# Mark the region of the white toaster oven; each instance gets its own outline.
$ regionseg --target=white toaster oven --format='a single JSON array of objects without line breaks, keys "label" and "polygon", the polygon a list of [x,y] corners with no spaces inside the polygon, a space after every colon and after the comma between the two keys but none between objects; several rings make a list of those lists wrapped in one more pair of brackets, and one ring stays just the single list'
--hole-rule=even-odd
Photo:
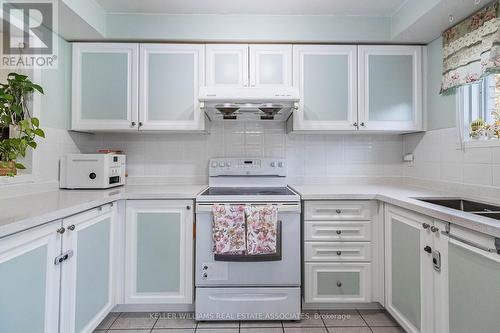
[{"label": "white toaster oven", "polygon": [[125,185],[125,164],[126,156],[115,154],[69,154],[61,157],[60,168],[60,188],[75,189],[102,189]]}]

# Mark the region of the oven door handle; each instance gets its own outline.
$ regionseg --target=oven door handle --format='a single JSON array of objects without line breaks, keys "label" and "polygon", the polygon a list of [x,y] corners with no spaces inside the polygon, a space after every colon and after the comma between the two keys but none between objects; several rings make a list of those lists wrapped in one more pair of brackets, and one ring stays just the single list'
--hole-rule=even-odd
[{"label": "oven door handle", "polygon": [[[286,212],[300,212],[301,207],[300,204],[287,204],[281,203],[276,205],[279,213]],[[213,210],[213,204],[207,204],[197,203],[196,207],[196,211],[199,212],[210,212],[210,214]],[[249,205],[264,206],[268,204],[263,203],[265,204],[254,203],[256,204],[251,204]],[[242,205],[248,205],[243,203]]]}]

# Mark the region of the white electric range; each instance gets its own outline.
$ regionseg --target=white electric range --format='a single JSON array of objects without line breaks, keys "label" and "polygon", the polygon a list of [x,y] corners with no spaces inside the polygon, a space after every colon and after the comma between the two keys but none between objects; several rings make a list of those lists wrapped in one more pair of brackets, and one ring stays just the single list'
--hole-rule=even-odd
[{"label": "white electric range", "polygon": [[[301,207],[299,195],[286,186],[286,175],[285,160],[277,158],[225,158],[211,160],[209,168],[209,188],[196,197],[196,240],[195,281],[196,293],[195,308],[197,320],[295,320],[300,318],[301,297],[300,292],[301,277],[300,268],[301,263],[300,242],[300,217]],[[212,228],[213,222],[213,204],[231,204],[260,205],[269,204],[276,205],[278,209],[278,248],[275,255],[259,257],[245,257],[217,256],[213,254]]]}]

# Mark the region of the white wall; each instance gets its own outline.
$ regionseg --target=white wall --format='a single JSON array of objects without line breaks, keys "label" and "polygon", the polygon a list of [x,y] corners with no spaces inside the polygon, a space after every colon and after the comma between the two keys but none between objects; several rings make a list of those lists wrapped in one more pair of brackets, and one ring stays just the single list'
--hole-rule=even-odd
[{"label": "white wall", "polygon": [[396,177],[402,174],[402,158],[403,144],[401,135],[323,135],[285,134],[284,123],[258,122],[212,122],[211,135],[189,134],[97,134],[88,137],[86,142],[82,142],[80,148],[87,152],[102,148],[124,149],[127,155],[129,182],[146,182],[154,176],[156,181],[173,182],[188,182],[207,183],[208,159],[216,157],[286,157],[290,182],[315,181],[324,181],[324,177],[344,177],[348,176],[359,177]]}]

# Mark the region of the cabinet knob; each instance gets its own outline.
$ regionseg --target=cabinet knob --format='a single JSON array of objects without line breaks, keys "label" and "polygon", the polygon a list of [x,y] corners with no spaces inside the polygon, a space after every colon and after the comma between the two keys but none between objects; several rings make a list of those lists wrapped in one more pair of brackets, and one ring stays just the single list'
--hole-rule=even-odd
[{"label": "cabinet knob", "polygon": [[358,123],[356,122],[354,123],[353,124],[354,127],[358,127]]},{"label": "cabinet knob", "polygon": [[132,127],[135,127],[136,126],[136,122],[132,121],[131,124]]},{"label": "cabinet knob", "polygon": [[336,213],[339,214],[341,214],[342,211],[340,209],[336,209]]},{"label": "cabinet knob", "polygon": [[143,124],[144,123],[140,122],[138,123],[139,127],[143,126]]},{"label": "cabinet knob", "polygon": [[339,257],[342,253],[341,251],[337,251],[336,253]]},{"label": "cabinet knob", "polygon": [[427,223],[423,223],[422,225],[423,229],[427,229],[431,226]]},{"label": "cabinet knob", "polygon": [[66,228],[71,231],[75,230],[75,225],[71,225]]},{"label": "cabinet knob", "polygon": [[424,251],[430,254],[431,252],[432,254],[432,248],[429,246],[425,246],[424,249]]},{"label": "cabinet knob", "polygon": [[62,234],[64,234],[65,230],[65,228],[63,227],[61,227],[57,229],[57,233]]},{"label": "cabinet knob", "polygon": [[439,231],[439,228],[438,228],[434,226],[432,226],[430,230],[435,233],[435,232]]},{"label": "cabinet knob", "polygon": [[186,206],[186,209],[189,210],[191,209],[191,206],[187,205],[189,206]]},{"label": "cabinet knob", "polygon": [[338,288],[339,286],[339,289],[342,285],[342,284],[339,280],[336,284]]},{"label": "cabinet knob", "polygon": [[336,233],[337,234],[339,235],[343,232],[341,230],[337,230]]},{"label": "cabinet knob", "polygon": [[363,122],[361,122],[360,126],[365,127],[365,123]]}]

